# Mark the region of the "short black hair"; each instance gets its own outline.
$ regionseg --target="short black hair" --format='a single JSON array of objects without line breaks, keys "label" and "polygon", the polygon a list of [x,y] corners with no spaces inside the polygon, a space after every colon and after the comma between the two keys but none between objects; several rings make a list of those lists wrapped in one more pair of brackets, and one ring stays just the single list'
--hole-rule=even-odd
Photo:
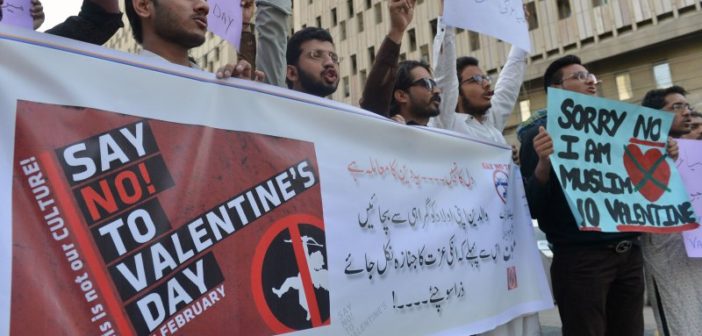
[{"label": "short black hair", "polygon": [[695,110],[690,113],[691,118],[692,117],[702,117],[702,113]]},{"label": "short black hair", "polygon": [[390,108],[390,116],[393,116],[399,113],[399,107],[394,97],[394,92],[398,90],[407,90],[411,86],[414,81],[411,71],[415,68],[419,67],[423,67],[425,69],[431,74],[431,68],[426,62],[422,61],[411,60],[407,60],[399,63],[394,87],[392,93]]},{"label": "short black hair", "polygon": [[[139,44],[143,44],[143,32],[140,18],[137,14],[134,8],[132,0],[124,0],[125,6],[125,11],[129,22],[132,29],[132,33],[134,38]],[[153,5],[158,5],[158,0],[150,0],[155,4]]]},{"label": "short black hair", "polygon": [[479,66],[479,62],[477,58],[469,56],[465,56],[457,59],[456,62],[457,78],[458,76],[459,86],[462,79],[461,74],[464,69],[469,66]]},{"label": "short black hair", "polygon": [[548,92],[548,87],[549,87],[555,84],[560,84],[562,81],[562,75],[563,77],[562,68],[567,66],[575,64],[582,65],[581,59],[574,55],[567,55],[555,60],[549,65],[544,74],[544,90]]},{"label": "short black hair", "polygon": [[[288,41],[286,52],[286,61],[287,65],[292,65],[297,66],[302,52],[301,45],[310,40],[317,40],[334,44],[333,38],[327,30],[316,27],[307,27],[294,33]],[[292,88],[292,83],[286,79],[286,82],[289,88]]]},{"label": "short black hair", "polygon": [[644,97],[642,101],[642,106],[651,108],[659,110],[663,108],[666,104],[665,97],[671,94],[680,94],[685,96],[689,93],[685,89],[679,86],[673,86],[663,89],[656,89],[648,91]]}]

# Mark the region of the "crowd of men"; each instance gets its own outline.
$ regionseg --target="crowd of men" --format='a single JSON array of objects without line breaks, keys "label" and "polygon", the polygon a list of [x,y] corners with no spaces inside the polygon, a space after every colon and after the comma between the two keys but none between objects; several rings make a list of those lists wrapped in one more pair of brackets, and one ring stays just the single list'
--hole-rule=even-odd
[{"label": "crowd of men", "polygon": [[[702,265],[690,261],[680,267],[667,262],[667,258],[680,257],[681,235],[642,235],[638,233],[580,232],[553,170],[549,157],[553,152],[553,142],[546,128],[546,110],[535,113],[517,129],[521,147],[514,159],[520,164],[531,214],[545,233],[554,253],[551,274],[553,293],[559,309],[564,335],[643,335],[644,267],[646,263],[649,293],[654,299],[658,325],[664,335],[693,335],[701,330],[702,294],[679,284],[694,280],[702,271]],[[404,124],[437,127],[500,143],[507,144],[502,132],[518,97],[526,66],[527,53],[513,46],[494,88],[490,77],[485,74],[476,58],[456,55],[454,28],[448,27],[439,16],[433,50],[433,65],[416,60],[398,61],[403,37],[414,16],[415,0],[386,0],[390,15],[390,28],[378,51],[364,87],[360,107]],[[321,97],[328,97],[337,90],[340,76],[339,59],[332,36],[324,29],[309,26],[287,37],[287,29],[291,12],[291,0],[256,0],[255,25],[253,0],[242,0],[243,32],[238,62],[219,69],[216,73],[217,78],[236,77],[260,81]],[[189,67],[198,67],[189,56],[189,50],[204,43],[207,30],[208,3],[203,0],[125,0],[125,11],[135,39],[144,48],[140,55]],[[85,0],[80,13],[46,32],[102,45],[122,26],[117,0]],[[702,139],[702,115],[691,108],[684,87],[675,86],[648,92],[641,105],[675,114],[670,134],[674,138]],[[598,90],[598,78],[574,55],[567,55],[553,61],[544,73],[544,89],[557,88],[595,96]],[[541,328],[536,314],[518,318],[484,335],[539,335]],[[33,0],[35,28],[44,20],[39,0]],[[671,157],[677,157],[677,142],[670,139],[667,150]]]}]

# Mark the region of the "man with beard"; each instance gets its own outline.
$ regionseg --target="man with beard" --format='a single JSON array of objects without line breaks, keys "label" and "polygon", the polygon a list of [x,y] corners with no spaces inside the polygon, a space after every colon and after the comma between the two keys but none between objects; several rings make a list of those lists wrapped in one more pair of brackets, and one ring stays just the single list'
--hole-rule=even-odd
[{"label": "man with beard", "polygon": [[423,62],[410,60],[401,62],[397,71],[397,78],[393,89],[393,93],[390,105],[390,116],[397,121],[403,122],[409,125],[419,125],[426,126],[430,118],[439,115],[439,107],[441,102],[440,91],[433,78],[431,72],[429,65]]},{"label": "man with beard", "polygon": [[672,86],[668,88],[652,90],[648,91],[644,97],[642,102],[642,106],[674,113],[674,119],[669,134],[674,138],[679,138],[686,134],[690,133],[692,120],[691,117],[692,109],[685,96],[688,92],[680,86]]},{"label": "man with beard", "polygon": [[[144,47],[140,55],[169,62],[187,67],[198,68],[188,55],[189,49],[202,45],[205,41],[205,35],[207,31],[207,15],[209,11],[209,6],[205,0],[125,0],[125,10],[131,26],[135,40]],[[232,76],[237,77],[252,78],[251,64],[242,60],[235,68],[235,72]]]},{"label": "man with beard", "polygon": [[339,57],[336,53],[332,37],[326,30],[315,27],[307,27],[295,33],[288,42],[286,54],[287,65],[286,70],[286,83],[288,88],[321,97],[329,96],[336,91],[339,81]]},{"label": "man with beard", "polygon": [[[702,276],[702,260],[698,258],[689,258],[686,251],[684,239],[681,233],[659,234],[646,233],[642,237],[642,245],[647,289],[659,329],[663,335],[689,335],[698,334],[702,326],[702,322],[696,317],[702,315],[702,289],[697,284]],[[685,96],[688,92],[680,86],[673,86],[668,88],[652,90],[647,93],[642,102],[642,106],[673,113],[674,117],[670,131],[671,137],[678,138],[690,134],[692,110]]]}]

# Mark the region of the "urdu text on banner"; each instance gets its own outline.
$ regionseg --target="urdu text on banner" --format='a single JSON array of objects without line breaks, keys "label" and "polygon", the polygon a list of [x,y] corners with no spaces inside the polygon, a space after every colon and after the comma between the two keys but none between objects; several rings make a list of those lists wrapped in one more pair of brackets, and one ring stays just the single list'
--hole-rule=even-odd
[{"label": "urdu text on banner", "polygon": [[239,80],[216,80],[213,74],[12,27],[1,27],[0,32],[0,76],[5,84],[0,92],[0,205],[0,332],[21,335],[49,334],[57,330],[74,335],[214,335],[235,332],[242,334],[368,335],[387,334],[422,335],[463,335],[486,331],[520,315],[552,308],[552,300],[535,243],[521,180],[510,161],[510,148],[471,140],[457,135],[401,125],[353,107],[267,85]]}]

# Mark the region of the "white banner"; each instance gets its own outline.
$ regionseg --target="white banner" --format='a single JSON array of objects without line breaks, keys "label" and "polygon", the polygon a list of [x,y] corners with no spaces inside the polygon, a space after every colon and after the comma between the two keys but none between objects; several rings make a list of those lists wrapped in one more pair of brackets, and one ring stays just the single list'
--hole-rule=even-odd
[{"label": "white banner", "polygon": [[510,148],[431,129],[403,126],[354,107],[266,85],[241,80],[216,80],[212,74],[11,27],[0,27],[0,79],[0,205],[0,332],[15,335],[37,335],[57,332],[79,335],[272,334],[291,332],[307,335],[465,335],[489,330],[522,314],[552,308],[552,300],[538,252],[518,170],[510,164]]}]

